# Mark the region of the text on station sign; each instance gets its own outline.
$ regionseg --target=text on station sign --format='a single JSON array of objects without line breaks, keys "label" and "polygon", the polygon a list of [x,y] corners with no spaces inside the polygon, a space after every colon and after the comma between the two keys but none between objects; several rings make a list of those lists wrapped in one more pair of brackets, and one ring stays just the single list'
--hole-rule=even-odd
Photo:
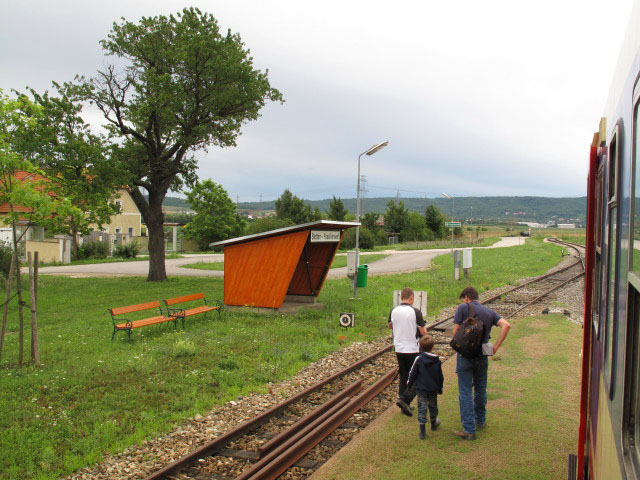
[{"label": "text on station sign", "polygon": [[314,243],[317,242],[340,242],[340,236],[341,232],[339,230],[319,231],[313,231],[313,229],[310,233],[310,242]]}]

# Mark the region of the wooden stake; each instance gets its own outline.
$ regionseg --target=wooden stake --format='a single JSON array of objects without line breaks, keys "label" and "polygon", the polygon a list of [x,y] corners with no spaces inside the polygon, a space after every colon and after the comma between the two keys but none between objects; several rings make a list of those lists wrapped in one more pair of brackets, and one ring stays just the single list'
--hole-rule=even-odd
[{"label": "wooden stake", "polygon": [[30,287],[31,313],[31,358],[36,366],[40,366],[40,356],[38,340],[37,323],[36,294],[35,277],[31,251],[28,254],[29,271]]},{"label": "wooden stake", "polygon": [[4,307],[3,306],[2,325],[0,331],[0,361],[2,357],[3,346],[6,329],[6,326],[8,314],[8,307],[9,301],[11,294],[11,289],[14,267],[15,269],[15,254],[12,254],[10,268],[9,273],[6,280],[6,291]]}]

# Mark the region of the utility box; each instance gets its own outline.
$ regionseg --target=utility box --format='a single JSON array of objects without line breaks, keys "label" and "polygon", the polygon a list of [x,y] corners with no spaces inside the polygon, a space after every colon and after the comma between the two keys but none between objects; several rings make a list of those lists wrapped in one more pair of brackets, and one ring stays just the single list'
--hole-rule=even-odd
[{"label": "utility box", "polygon": [[454,280],[459,280],[460,278],[460,267],[461,261],[462,251],[458,249],[457,249],[453,251],[454,267]]},{"label": "utility box", "polygon": [[464,270],[472,268],[472,249],[470,248],[467,248],[463,249],[463,266]]},{"label": "utility box", "polygon": [[[427,315],[427,291],[414,291],[414,301],[413,306],[421,311],[424,317],[428,316]],[[402,303],[400,298],[401,290],[394,290],[393,295],[393,307],[400,305]]]},{"label": "utility box", "polygon": [[347,276],[350,278],[354,278],[357,272],[357,266],[356,251],[348,251],[347,254]]}]

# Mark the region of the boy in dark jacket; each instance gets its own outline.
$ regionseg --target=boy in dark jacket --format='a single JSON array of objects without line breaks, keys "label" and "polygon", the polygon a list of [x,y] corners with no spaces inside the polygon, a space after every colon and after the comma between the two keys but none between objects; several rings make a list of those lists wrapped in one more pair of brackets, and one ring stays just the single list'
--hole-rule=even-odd
[{"label": "boy in dark jacket", "polygon": [[419,344],[422,353],[416,358],[410,371],[407,383],[408,388],[414,387],[418,398],[418,420],[420,429],[419,438],[424,440],[426,436],[427,407],[430,415],[431,430],[435,431],[440,427],[440,421],[438,418],[437,395],[442,393],[444,379],[439,356],[431,353],[435,342],[431,336],[425,335],[420,339]]}]

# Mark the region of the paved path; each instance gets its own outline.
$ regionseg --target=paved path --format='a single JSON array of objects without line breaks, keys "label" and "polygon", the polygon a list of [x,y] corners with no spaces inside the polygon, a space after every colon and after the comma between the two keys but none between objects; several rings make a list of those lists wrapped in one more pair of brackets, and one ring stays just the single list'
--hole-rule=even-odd
[{"label": "paved path", "polygon": [[[386,253],[390,256],[369,264],[369,276],[381,275],[427,269],[436,256],[449,253],[451,249],[434,249],[432,250],[413,250],[403,251],[389,250],[378,253]],[[102,276],[147,276],[149,265],[148,261],[138,261],[134,262],[125,262],[64,266],[46,267],[39,269],[39,274],[48,274],[79,277]],[[203,270],[180,267],[186,264],[202,262],[223,262],[224,254],[186,254],[182,259],[167,259],[165,263],[167,276],[196,276],[223,277],[223,271]],[[479,248],[494,248],[509,247],[524,244],[526,238],[520,237],[505,237],[490,247],[475,247]],[[346,267],[330,269],[328,277],[333,278],[346,277]]]}]

